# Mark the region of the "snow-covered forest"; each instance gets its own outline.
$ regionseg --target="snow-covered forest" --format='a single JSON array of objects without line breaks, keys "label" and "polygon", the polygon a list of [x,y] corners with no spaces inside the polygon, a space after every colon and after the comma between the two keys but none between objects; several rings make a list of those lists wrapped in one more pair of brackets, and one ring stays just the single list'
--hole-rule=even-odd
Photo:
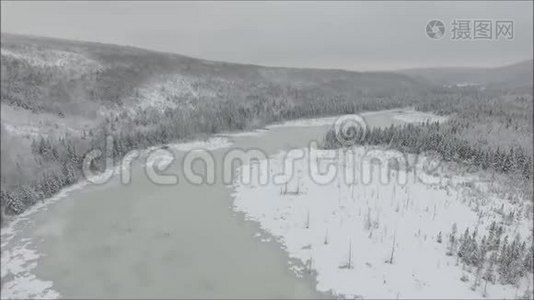
[{"label": "snow-covered forest", "polygon": [[[427,126],[425,131],[439,131],[439,135],[429,134],[430,138],[438,137],[462,146],[467,150],[453,153],[474,161],[474,165],[507,170],[515,174],[518,167],[527,180],[532,167],[532,148],[529,139],[532,133],[532,96],[506,85],[489,86],[485,88],[437,86],[406,75],[384,72],[363,73],[342,71],[271,68],[204,61],[182,56],[116,46],[2,34],[2,106],[25,118],[35,130],[29,135],[18,119],[2,114],[2,215],[6,216],[20,213],[36,202],[47,198],[79,179],[82,157],[89,149],[104,148],[105,136],[113,135],[113,156],[119,158],[130,150],[219,132],[255,128],[277,121],[326,115],[336,115],[410,106],[419,110],[454,116],[447,130]],[[415,148],[409,134],[393,141],[399,145]],[[454,148],[447,148],[444,153],[447,160]],[[59,127],[50,120],[65,124]],[[499,160],[490,163],[489,157]],[[370,143],[384,142],[379,139]],[[413,130],[409,128],[397,133]],[[101,168],[97,162],[93,167]]]},{"label": "snow-covered forest", "polygon": [[534,300],[534,79],[532,2],[524,1],[165,1],[1,1],[0,64],[0,299],[19,299],[522,299]]}]

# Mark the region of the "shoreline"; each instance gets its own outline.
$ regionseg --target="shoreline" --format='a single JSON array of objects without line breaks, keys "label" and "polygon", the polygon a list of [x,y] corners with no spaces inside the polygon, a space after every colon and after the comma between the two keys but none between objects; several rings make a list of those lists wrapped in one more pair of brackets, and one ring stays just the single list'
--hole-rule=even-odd
[{"label": "shoreline", "polygon": [[[446,256],[446,246],[436,241],[438,232],[443,233],[445,241],[451,225],[457,222],[460,234],[467,228],[478,228],[480,235],[487,235],[486,230],[492,220],[500,221],[500,215],[492,209],[503,204],[505,211],[517,209],[516,205],[487,190],[485,185],[471,187],[464,184],[472,179],[468,174],[448,174],[452,179],[444,184],[415,183],[396,187],[390,183],[385,186],[337,183],[328,185],[319,185],[306,176],[308,165],[297,160],[297,172],[305,176],[290,180],[285,189],[301,191],[294,193],[284,192],[284,184],[241,183],[236,180],[234,186],[234,210],[244,213],[248,219],[258,223],[263,230],[272,234],[284,245],[283,249],[293,258],[298,259],[312,271],[317,273],[319,291],[332,291],[334,295],[342,297],[391,298],[398,296],[412,298],[426,297],[439,292],[449,298],[471,298],[481,297],[479,288],[472,292],[469,282],[463,283],[460,279],[462,271],[469,281],[475,280],[474,274],[455,265],[456,258]],[[487,288],[491,298],[513,297],[516,289],[511,285],[492,284]],[[532,219],[505,227],[505,235],[521,234],[521,238],[528,237]],[[276,170],[283,168],[284,152],[270,157],[268,165]],[[486,215],[481,221],[476,210],[478,206],[471,206],[471,202],[477,203]],[[394,246],[395,263],[386,263],[390,259],[392,242]],[[484,201],[478,200],[475,190],[481,190]],[[266,172],[264,164],[255,164],[261,172]],[[334,150],[316,150],[326,156]],[[519,283],[522,289],[528,287],[524,279]],[[416,258],[411,253],[419,253]],[[241,171],[248,167],[242,166]]]},{"label": "shoreline", "polygon": [[[249,136],[260,134],[274,128],[301,126],[317,126],[314,123],[325,125],[333,124],[333,121],[345,115],[337,115],[335,116],[323,116],[317,117],[296,119],[281,121],[264,125],[258,128],[248,128],[244,130],[221,132],[210,134],[198,134],[197,138],[192,138],[181,141],[151,146],[147,148],[133,149],[142,152],[147,152],[164,147],[172,147],[172,145],[176,145],[203,142],[216,137],[226,136],[231,137]],[[33,210],[44,206],[42,205],[49,201],[57,201],[57,197],[65,197],[64,193],[68,193],[82,187],[77,187],[79,184],[84,186],[88,183],[86,178],[81,178],[77,182],[63,188],[56,194],[48,198],[42,199],[30,207],[20,214],[14,215],[9,215],[9,218],[0,224],[0,231],[7,227],[19,217],[26,217],[30,214],[34,214]],[[408,107],[396,108],[384,110],[372,111],[367,111],[356,114],[358,115],[371,115],[383,112],[408,111],[409,112],[420,112]],[[116,169],[118,166],[114,166]],[[112,171],[115,173],[115,169]]]},{"label": "shoreline", "polygon": [[[294,127],[323,126],[331,124],[335,117],[322,117],[309,119],[295,120],[278,124],[269,125],[262,128],[250,131],[218,133],[201,140],[197,139],[193,139],[183,142],[154,146],[141,150],[143,154],[141,156],[149,152],[164,146],[175,149],[179,151],[186,151],[203,146],[208,149],[211,141],[227,137],[214,149],[229,147],[233,144],[228,139],[228,138],[260,135],[274,128],[287,127]],[[69,197],[72,193],[90,185],[89,180],[84,180],[63,189],[56,195],[35,205],[20,215],[7,226],[1,228],[2,242],[2,248],[7,247],[17,235],[17,227],[27,222],[32,223],[31,217],[36,213],[46,210],[48,206]],[[288,262],[288,267],[298,278],[304,272],[308,272],[303,265],[290,258]],[[34,251],[26,248],[33,241],[27,241],[19,250],[23,253],[28,250]],[[12,273],[10,268],[2,267],[2,280],[8,273]],[[24,265],[29,263],[24,261],[14,262],[20,270]],[[23,272],[30,274],[32,269],[36,267],[31,263]],[[41,255],[33,251],[31,261],[35,261]],[[385,111],[367,112],[362,114],[369,115],[387,112],[392,110]],[[283,245],[271,236],[271,239],[278,244],[277,247],[284,251]],[[8,255],[3,255],[2,260],[8,264],[10,263]],[[47,284],[47,282],[34,278],[36,284]],[[116,177],[119,166],[115,166],[112,178]],[[305,277],[316,278],[312,272],[304,275]],[[402,109],[396,109],[392,111],[406,111]],[[46,290],[53,294],[54,290]],[[231,197],[233,198],[233,193],[229,191]],[[18,258],[20,254],[15,254]],[[265,232],[264,236],[269,233]]]}]

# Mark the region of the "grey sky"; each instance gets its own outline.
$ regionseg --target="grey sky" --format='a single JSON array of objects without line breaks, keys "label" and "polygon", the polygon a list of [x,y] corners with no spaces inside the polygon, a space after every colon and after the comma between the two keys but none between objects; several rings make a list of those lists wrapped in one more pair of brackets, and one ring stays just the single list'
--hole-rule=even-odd
[{"label": "grey sky", "polygon": [[[347,69],[354,70],[377,70],[413,67],[446,66],[497,66],[532,58],[533,48],[533,1],[514,2],[510,1],[470,2],[461,1],[445,2],[215,2],[71,2],[67,1],[55,2],[36,1],[32,2],[1,2],[1,18],[2,32],[29,34],[129,45],[215,60],[266,65]],[[514,40],[484,40],[456,41],[449,39],[452,19],[514,19]],[[425,26],[430,19],[441,19],[447,26],[446,36],[440,40],[430,40],[425,33]]]}]

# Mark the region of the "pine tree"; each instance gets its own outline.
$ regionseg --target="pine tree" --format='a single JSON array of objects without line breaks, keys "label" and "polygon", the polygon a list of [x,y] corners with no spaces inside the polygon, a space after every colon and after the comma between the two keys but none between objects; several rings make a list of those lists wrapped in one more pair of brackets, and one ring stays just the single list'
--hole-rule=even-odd
[{"label": "pine tree", "polygon": [[489,235],[487,241],[487,247],[489,251],[496,249],[496,230],[497,230],[495,221],[493,221],[489,229]]},{"label": "pine tree", "polygon": [[481,241],[479,251],[480,249],[480,256],[482,264],[484,264],[486,260],[486,256],[488,252],[488,242],[485,235],[484,235]]},{"label": "pine tree", "polygon": [[524,259],[523,264],[525,272],[526,273],[533,273],[534,271],[534,243],[531,243],[531,245]]},{"label": "pine tree", "polygon": [[477,243],[476,239],[471,239],[468,257],[468,264],[478,267],[482,265],[483,259],[480,249]]},{"label": "pine tree", "polygon": [[505,236],[500,252],[499,257],[498,264],[498,271],[502,282],[507,283],[508,283],[508,277],[510,266],[510,258],[508,240],[508,236]]},{"label": "pine tree", "polygon": [[457,226],[455,222],[452,226],[452,230],[450,235],[449,236],[449,250],[447,253],[447,255],[451,256],[452,255],[455,253],[457,242],[456,238],[457,230]]},{"label": "pine tree", "polygon": [[471,245],[470,246],[471,241],[471,237],[469,233],[469,228],[466,228],[462,237],[460,241],[460,246],[458,251],[458,255],[466,264],[468,261],[468,256],[470,251]]},{"label": "pine tree", "polygon": [[493,252],[490,256],[489,261],[486,267],[486,269],[483,276],[483,279],[492,283],[495,283],[495,279],[494,272],[495,265],[497,258],[497,256],[495,252]]}]

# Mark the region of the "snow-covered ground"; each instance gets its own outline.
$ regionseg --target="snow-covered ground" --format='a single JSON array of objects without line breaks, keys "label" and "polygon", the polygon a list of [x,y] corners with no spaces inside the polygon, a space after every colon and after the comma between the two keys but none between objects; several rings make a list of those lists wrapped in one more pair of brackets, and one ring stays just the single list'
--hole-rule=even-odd
[{"label": "snow-covered ground", "polygon": [[17,240],[18,226],[23,226],[32,223],[32,215],[40,211],[47,210],[48,206],[59,200],[66,198],[71,193],[82,188],[87,185],[88,181],[83,181],[63,189],[59,193],[52,197],[34,205],[7,225],[1,228],[1,278],[2,282],[1,299],[28,299],[32,298],[43,299],[55,299],[60,297],[59,293],[53,289],[53,282],[40,279],[34,274],[34,270],[37,266],[37,261],[42,254],[35,250],[32,240],[28,239],[23,239]]},{"label": "snow-covered ground", "polygon": [[335,122],[339,117],[327,117],[323,118],[300,119],[295,120],[287,121],[281,123],[269,125],[267,127],[268,129],[286,127],[305,127],[316,126],[333,125]]},{"label": "snow-covered ground", "polygon": [[[380,174],[377,167],[372,167],[371,160],[384,162],[391,151],[370,150],[363,147],[356,147],[351,151],[303,149],[304,158],[294,161],[293,173],[287,158],[298,157],[297,152],[281,153],[265,161],[240,168],[234,184],[234,210],[245,214],[248,219],[258,222],[263,230],[269,233],[281,243],[291,258],[300,259],[308,268],[304,270],[295,270],[298,274],[302,272],[316,272],[318,291],[330,291],[339,297],[390,298],[482,298],[484,283],[472,289],[475,274],[457,262],[457,256],[446,256],[448,235],[455,222],[460,234],[467,228],[477,228],[481,237],[493,220],[502,221],[502,216],[497,213],[502,204],[508,210],[520,208],[520,203],[511,203],[491,194],[480,195],[476,190],[483,190],[484,183],[477,183],[476,178],[456,175],[437,177],[438,173],[422,174],[421,166],[410,170],[392,171],[392,178],[381,177],[386,169]],[[519,287],[489,283],[485,295],[490,298],[513,298],[524,294],[527,284],[525,279]],[[523,218],[504,230],[512,238],[518,233],[525,237],[530,234],[532,219]],[[317,174],[327,174],[329,164],[339,170],[331,180]],[[444,242],[437,242],[440,231]],[[356,175],[346,177],[346,171]],[[267,182],[262,182],[261,178],[268,178]]]},{"label": "snow-covered ground", "polygon": [[77,77],[87,73],[91,73],[104,70],[106,68],[95,60],[80,54],[72,52],[56,50],[50,50],[44,51],[41,49],[39,50],[33,47],[20,47],[15,49],[1,48],[0,52],[3,59],[10,59],[20,61],[28,64],[33,67],[42,68],[53,68],[58,70],[73,77]]},{"label": "snow-covered ground", "polygon": [[[223,79],[210,79],[199,77],[189,76],[178,74],[161,77],[150,81],[140,86],[131,97],[126,100],[133,104],[128,109],[129,114],[135,114],[139,110],[154,109],[160,112],[164,112],[167,108],[196,109],[198,101],[202,101],[208,99],[216,99],[219,95],[219,89],[231,88],[234,83]],[[100,113],[109,115],[109,111],[103,111]]]},{"label": "snow-covered ground", "polygon": [[22,136],[30,138],[38,138],[41,136],[47,137],[45,136],[47,135],[42,133],[42,129],[38,127],[30,125],[20,125],[18,126],[4,122],[3,125],[4,125],[7,132],[12,135],[17,136]]},{"label": "snow-covered ground", "polygon": [[192,151],[200,149],[210,151],[228,147],[232,145],[229,139],[222,137],[213,137],[203,141],[202,140],[198,141],[194,141],[183,143],[170,144],[169,147],[180,151]]},{"label": "snow-covered ground", "polygon": [[176,108],[180,104],[188,106],[195,105],[191,102],[185,103],[179,103],[188,97],[197,100],[200,92],[193,88],[194,79],[180,75],[176,75],[158,82],[146,84],[137,90],[137,95],[132,99],[135,104],[131,109],[131,113],[134,113],[136,109],[144,110],[148,108],[155,109],[159,111],[163,111],[167,108]]},{"label": "snow-covered ground", "polygon": [[235,138],[242,137],[246,137],[259,136],[268,132],[268,130],[266,129],[257,129],[253,131],[239,132],[222,132],[224,133],[217,134],[217,136]]},{"label": "snow-covered ground", "polygon": [[413,110],[409,110],[405,111],[402,111],[397,113],[394,117],[395,119],[409,123],[413,123],[434,122],[443,122],[447,121],[448,117],[446,116],[439,116],[422,112],[420,112]]},{"label": "snow-covered ground", "polygon": [[45,137],[50,136],[64,136],[66,133],[74,136],[81,136],[84,130],[89,131],[94,125],[94,120],[91,120],[76,116],[70,116],[62,118],[50,113],[43,112],[37,114],[27,110],[4,104],[1,104],[1,122],[7,132],[12,135],[29,139],[34,139],[41,136]]},{"label": "snow-covered ground", "polygon": [[[422,123],[427,121],[432,122],[444,122],[448,120],[448,117],[444,116],[440,116],[429,113],[416,111],[410,108],[406,108],[404,109],[398,109],[375,111],[365,112],[358,114],[364,118],[378,114],[391,113],[394,119],[407,123]],[[354,115],[343,115],[339,116],[318,118],[302,119],[293,120],[267,126],[268,129],[286,127],[303,127],[333,125],[342,118],[348,116],[356,116]]]}]

